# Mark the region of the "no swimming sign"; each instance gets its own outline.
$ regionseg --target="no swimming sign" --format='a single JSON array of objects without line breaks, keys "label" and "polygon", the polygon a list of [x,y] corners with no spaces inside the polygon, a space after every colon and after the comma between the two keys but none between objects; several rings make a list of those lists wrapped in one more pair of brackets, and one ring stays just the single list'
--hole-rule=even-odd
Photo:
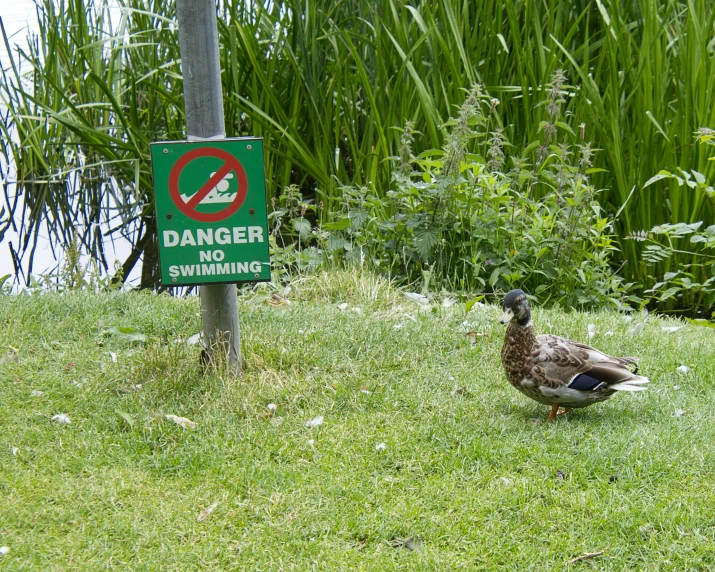
[{"label": "no swimming sign", "polygon": [[162,284],[171,286],[266,281],[270,281],[270,265],[262,138],[239,138],[194,142],[158,142],[151,145],[159,249]]}]

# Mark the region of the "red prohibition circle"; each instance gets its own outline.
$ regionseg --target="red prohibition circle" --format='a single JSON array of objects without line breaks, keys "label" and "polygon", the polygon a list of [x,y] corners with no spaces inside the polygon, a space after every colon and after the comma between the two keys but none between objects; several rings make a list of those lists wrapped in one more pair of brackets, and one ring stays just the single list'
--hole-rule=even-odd
[{"label": "red prohibition circle", "polygon": [[[169,192],[172,200],[180,211],[189,218],[202,222],[217,222],[229,217],[239,210],[247,195],[247,179],[245,171],[240,162],[232,155],[226,151],[215,147],[202,147],[190,151],[183,155],[173,166],[169,178]],[[202,157],[215,157],[224,160],[224,164],[197,191],[188,202],[184,202],[179,191],[179,178],[184,168],[193,160]],[[223,210],[213,213],[203,213],[195,210],[203,199],[231,170],[236,173],[238,181],[238,191],[233,201]]]}]

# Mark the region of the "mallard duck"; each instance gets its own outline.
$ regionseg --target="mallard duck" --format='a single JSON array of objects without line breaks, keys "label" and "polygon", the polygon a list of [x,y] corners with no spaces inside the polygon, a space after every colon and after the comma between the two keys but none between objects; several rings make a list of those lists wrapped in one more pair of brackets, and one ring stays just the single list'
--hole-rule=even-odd
[{"label": "mallard duck", "polygon": [[[523,290],[511,290],[506,295],[503,302],[504,314],[499,322],[508,324],[501,356],[507,379],[514,387],[533,400],[552,407],[547,420],[552,420],[559,414],[564,414],[574,408],[581,408],[607,399],[619,391],[643,391],[649,379],[637,374],[637,358],[609,356],[590,346],[553,335],[536,335],[531,315],[529,302]],[[561,406],[566,410],[559,413]]]}]

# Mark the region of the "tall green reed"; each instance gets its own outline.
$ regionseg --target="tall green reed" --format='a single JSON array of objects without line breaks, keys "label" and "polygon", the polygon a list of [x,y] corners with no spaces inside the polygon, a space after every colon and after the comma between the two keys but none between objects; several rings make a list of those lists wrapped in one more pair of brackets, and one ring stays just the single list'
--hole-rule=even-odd
[{"label": "tall green reed", "polygon": [[[123,4],[122,13],[109,11],[109,1],[45,0],[37,3],[38,34],[30,38],[27,49],[18,49],[18,59],[3,67],[0,99],[9,111],[7,121],[1,124],[6,159],[12,164],[16,185],[5,184],[6,197],[11,206],[11,214],[21,226],[18,256],[29,251],[30,267],[43,221],[47,223],[52,245],[70,245],[76,232],[83,249],[107,268],[105,253],[107,235],[123,235],[135,245],[118,276],[126,276],[142,254],[145,259],[141,282],[148,286],[156,282],[156,268],[152,262],[154,234],[153,195],[148,150],[150,140],[182,137],[183,123],[180,93],[181,77],[178,71],[178,49],[171,19],[171,5],[161,0]],[[19,204],[13,191],[23,195],[23,212],[12,210]]]},{"label": "tall green reed", "polygon": [[[445,141],[444,125],[462,99],[462,89],[477,82],[501,101],[493,116],[508,140],[520,145],[536,140],[541,123],[549,118],[541,102],[551,73],[563,66],[574,88],[563,106],[576,125],[584,122],[596,149],[592,182],[604,189],[599,199],[612,213],[621,210],[616,225],[620,236],[667,221],[713,220],[713,204],[700,194],[662,184],[644,189],[643,184],[661,168],[679,166],[713,174],[705,150],[693,148],[691,135],[698,127],[715,125],[715,48],[712,0],[619,2],[604,0],[417,1],[412,5],[398,1],[300,0],[249,3],[223,0],[218,7],[227,134],[253,134],[265,137],[268,192],[273,197],[292,184],[325,205],[316,215],[324,217],[340,208],[344,184],[369,185],[384,193],[392,177],[390,157],[399,153],[402,124],[409,120],[415,125],[414,152],[440,147]],[[183,137],[183,117],[177,35],[172,26],[173,3],[169,0],[120,0],[122,19],[109,25],[105,0],[72,0],[55,4],[45,0],[38,13],[43,29],[32,50],[22,57],[30,86],[26,90],[14,72],[0,85],[0,95],[14,111],[11,124],[22,136],[11,152],[31,206],[30,221],[46,217],[59,226],[63,241],[71,220],[95,220],[103,185],[75,185],[76,207],[59,206],[69,184],[54,176],[76,165],[63,159],[59,145],[84,145],[116,178],[118,188],[130,190],[117,201],[129,221],[120,227],[134,238],[140,252],[151,245],[151,188],[148,172],[148,142],[153,139]],[[645,283],[650,270],[638,262],[639,244],[622,241],[627,279]],[[101,246],[82,237],[85,247],[101,254]]]}]

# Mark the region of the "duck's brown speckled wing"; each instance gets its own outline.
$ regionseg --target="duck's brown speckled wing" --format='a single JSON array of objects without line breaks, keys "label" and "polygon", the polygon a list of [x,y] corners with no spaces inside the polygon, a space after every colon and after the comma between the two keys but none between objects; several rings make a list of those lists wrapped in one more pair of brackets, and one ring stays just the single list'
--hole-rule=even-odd
[{"label": "duck's brown speckled wing", "polygon": [[552,335],[539,335],[532,355],[533,359],[532,378],[538,382],[548,387],[555,388],[567,386],[577,375],[586,373],[607,384],[617,383],[632,375],[627,366],[635,362],[635,358],[617,358],[609,356],[590,346]]}]

